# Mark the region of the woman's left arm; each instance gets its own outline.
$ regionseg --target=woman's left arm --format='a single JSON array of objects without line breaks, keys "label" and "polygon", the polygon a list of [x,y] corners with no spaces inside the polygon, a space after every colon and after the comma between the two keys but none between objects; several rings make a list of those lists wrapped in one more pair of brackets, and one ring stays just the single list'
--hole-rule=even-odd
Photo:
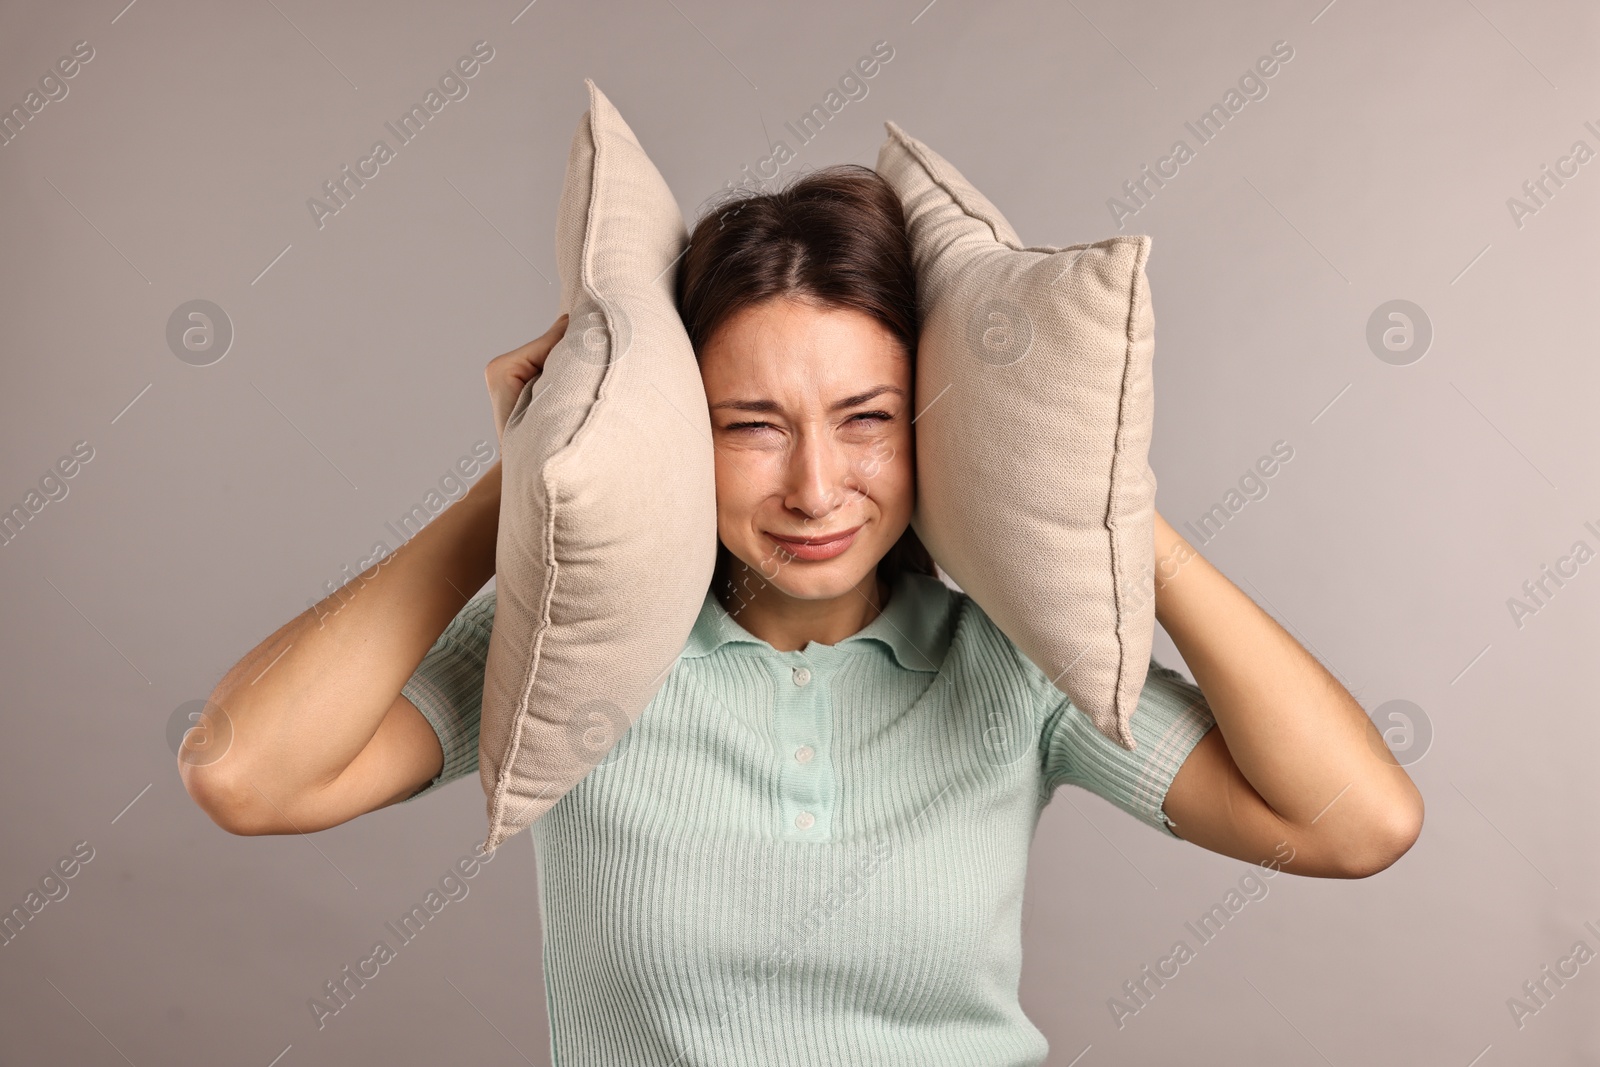
[{"label": "woman's left arm", "polygon": [[1392,755],[1365,711],[1326,669],[1265,612],[1196,551],[1157,513],[1155,517],[1156,616],[1190,669],[1215,718],[1216,726],[1192,750],[1169,787],[1163,807],[1181,837],[1211,851],[1305,875],[1362,878],[1385,869],[1408,850],[1420,832],[1424,812],[1420,792]]}]

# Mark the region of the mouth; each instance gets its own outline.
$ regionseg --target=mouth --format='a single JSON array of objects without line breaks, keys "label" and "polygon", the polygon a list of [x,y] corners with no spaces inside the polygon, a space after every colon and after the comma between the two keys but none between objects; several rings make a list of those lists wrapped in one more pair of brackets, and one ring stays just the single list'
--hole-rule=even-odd
[{"label": "mouth", "polygon": [[802,537],[787,537],[768,532],[767,536],[775,543],[782,552],[796,560],[807,561],[819,561],[833,558],[845,552],[853,543],[862,525],[858,525],[848,529],[822,535]]}]

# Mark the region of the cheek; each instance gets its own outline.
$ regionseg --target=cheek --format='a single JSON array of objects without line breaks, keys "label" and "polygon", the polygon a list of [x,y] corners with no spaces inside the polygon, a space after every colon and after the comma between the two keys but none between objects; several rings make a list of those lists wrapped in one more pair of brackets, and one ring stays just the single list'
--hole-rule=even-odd
[{"label": "cheek", "polygon": [[914,442],[910,433],[900,433],[888,436],[874,445],[863,469],[865,473],[869,473],[873,493],[879,498],[881,506],[892,512],[910,512],[914,506],[915,490]]},{"label": "cheek", "polygon": [[870,505],[880,518],[880,536],[899,535],[897,527],[909,519],[914,509],[915,493],[914,472],[909,453],[903,444],[891,438],[886,438],[863,450],[856,463],[854,492],[870,497]]},{"label": "cheek", "polygon": [[914,509],[915,501],[915,484],[914,467],[909,454],[903,454],[887,467],[885,473],[892,497],[893,503],[889,509],[898,517],[908,518]]},{"label": "cheek", "polygon": [[764,496],[762,488],[771,478],[761,457],[746,452],[718,449],[715,455],[714,474],[719,529],[724,533],[735,531],[748,523],[743,521],[754,511]]}]

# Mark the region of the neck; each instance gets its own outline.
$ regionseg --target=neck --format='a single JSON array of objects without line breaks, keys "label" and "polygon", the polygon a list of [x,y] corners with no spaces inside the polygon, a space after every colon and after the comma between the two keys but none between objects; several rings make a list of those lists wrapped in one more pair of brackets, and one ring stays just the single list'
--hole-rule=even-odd
[{"label": "neck", "polygon": [[889,598],[888,584],[878,577],[876,566],[860,582],[836,597],[821,599],[801,599],[784,592],[736,558],[730,568],[731,582],[721,582],[715,592],[720,603],[746,631],[770,644],[777,651],[801,651],[810,642],[832,645],[858,632],[878,616]]}]

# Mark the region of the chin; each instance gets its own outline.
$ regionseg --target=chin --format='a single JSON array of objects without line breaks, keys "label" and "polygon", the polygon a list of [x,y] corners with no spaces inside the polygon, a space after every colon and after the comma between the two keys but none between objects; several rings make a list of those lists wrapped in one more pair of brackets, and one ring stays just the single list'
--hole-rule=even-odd
[{"label": "chin", "polygon": [[805,600],[827,600],[846,595],[858,586],[867,573],[854,566],[824,566],[812,563],[806,565],[813,573],[805,574],[795,572],[796,564],[787,564],[770,583],[790,597]]},{"label": "chin", "polygon": [[886,550],[874,552],[871,546],[855,544],[842,555],[826,561],[787,560],[781,555],[770,557],[758,556],[766,566],[752,568],[759,574],[771,572],[776,565],[777,572],[767,580],[769,584],[790,597],[803,600],[828,600],[848,594],[873,572]]}]

